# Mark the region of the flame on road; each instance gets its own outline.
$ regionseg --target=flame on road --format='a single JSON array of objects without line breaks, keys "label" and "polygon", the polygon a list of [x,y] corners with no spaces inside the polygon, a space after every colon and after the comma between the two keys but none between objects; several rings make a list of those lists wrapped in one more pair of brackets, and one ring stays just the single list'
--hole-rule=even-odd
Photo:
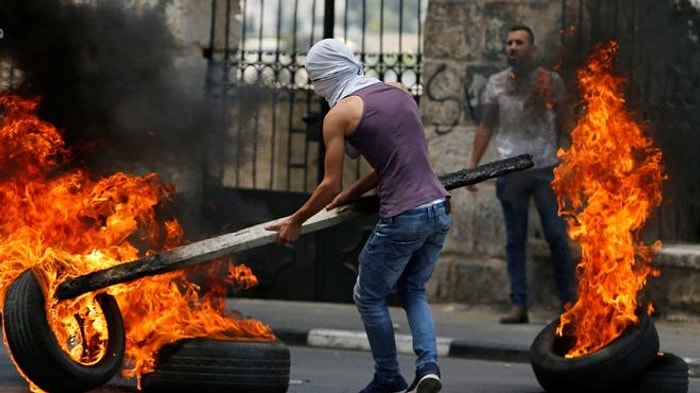
[{"label": "flame on road", "polygon": [[553,186],[559,198],[560,213],[567,218],[570,236],[581,248],[581,260],[577,268],[579,276],[578,297],[576,303],[562,315],[557,333],[575,337],[575,345],[566,356],[570,358],[589,354],[604,347],[616,338],[629,326],[638,322],[638,311],[642,308],[650,314],[653,310],[652,305],[639,306],[638,294],[650,277],[659,274],[651,265],[652,259],[661,246],[659,240],[647,246],[641,238],[643,226],[653,208],[659,205],[662,199],[661,186],[665,177],[661,163],[662,155],[626,107],[622,92],[624,80],[612,74],[613,61],[618,48],[615,42],[597,46],[587,64],[578,71],[578,78],[583,95],[585,112],[572,133],[572,146],[567,150],[560,150],[559,154],[562,164],[556,169]]},{"label": "flame on road", "polygon": [[[184,233],[177,220],[158,220],[158,208],[169,201],[174,187],[163,183],[154,172],[141,177],[120,173],[100,178],[73,162],[70,152],[57,129],[36,115],[39,100],[0,94],[0,219],[0,301],[3,305],[7,288],[20,273],[30,268],[40,272],[47,287],[47,318],[63,350],[76,361],[86,365],[93,364],[104,354],[108,337],[104,319],[92,293],[57,303],[51,295],[59,284],[67,279],[112,266],[180,245]],[[138,377],[153,370],[156,352],[165,344],[182,338],[205,337],[224,339],[269,341],[275,339],[270,327],[258,321],[225,314],[225,286],[233,285],[240,289],[256,285],[258,281],[247,266],[227,263],[228,275],[206,292],[187,279],[186,272],[179,271],[112,286],[103,290],[116,298],[122,312],[126,331],[126,362],[123,374],[128,377]],[[206,267],[214,271],[218,265],[211,264]]]}]

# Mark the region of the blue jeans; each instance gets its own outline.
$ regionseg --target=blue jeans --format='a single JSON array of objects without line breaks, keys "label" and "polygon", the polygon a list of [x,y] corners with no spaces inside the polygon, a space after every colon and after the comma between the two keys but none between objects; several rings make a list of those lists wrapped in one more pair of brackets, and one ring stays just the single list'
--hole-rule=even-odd
[{"label": "blue jeans", "polygon": [[539,214],[545,238],[549,245],[555,282],[562,303],[575,301],[576,291],[575,267],[572,258],[565,221],[558,214],[558,204],[551,183],[553,179],[553,168],[549,167],[512,173],[498,178],[496,182],[496,192],[503,208],[506,230],[506,252],[507,266],[510,283],[510,292],[511,300],[514,305],[526,307],[528,303],[528,290],[526,270],[526,245],[528,233],[528,216],[530,200],[533,199]]},{"label": "blue jeans", "polygon": [[353,297],[363,322],[375,364],[375,372],[379,381],[386,382],[393,380],[400,375],[393,325],[386,300],[387,296],[395,289],[401,306],[405,311],[412,335],[414,351],[417,355],[416,366],[431,362],[437,363],[436,337],[433,316],[425,292],[425,286],[432,275],[451,224],[451,216],[447,210],[446,201],[431,206],[409,210],[396,216],[379,220],[359,256],[359,272],[354,288]]}]

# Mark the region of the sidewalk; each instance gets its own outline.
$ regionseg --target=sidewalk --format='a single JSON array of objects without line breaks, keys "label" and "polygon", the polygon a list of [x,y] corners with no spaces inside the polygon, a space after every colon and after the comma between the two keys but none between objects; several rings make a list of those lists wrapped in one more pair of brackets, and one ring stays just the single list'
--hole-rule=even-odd
[{"label": "sidewalk", "polygon": [[[469,358],[509,362],[529,362],[529,347],[536,336],[557,314],[546,310],[535,310],[530,312],[530,324],[504,325],[498,323],[500,311],[488,306],[474,306],[459,304],[433,304],[438,340],[439,356]],[[359,315],[352,304],[323,303],[258,299],[236,299],[229,300],[228,307],[241,312],[245,317],[258,319],[270,325],[277,336],[289,345],[302,345],[359,350],[369,350]],[[674,322],[656,320],[655,325],[659,335],[661,351],[673,353],[684,358],[689,365],[691,377],[700,378],[700,321]],[[410,333],[403,311],[399,308],[390,308],[395,327],[397,348],[400,353],[412,353]]]}]

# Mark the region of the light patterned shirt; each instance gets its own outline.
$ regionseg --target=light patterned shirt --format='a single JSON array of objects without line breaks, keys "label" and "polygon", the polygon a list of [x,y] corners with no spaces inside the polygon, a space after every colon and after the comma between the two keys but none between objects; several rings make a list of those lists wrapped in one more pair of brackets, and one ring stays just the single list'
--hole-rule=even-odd
[{"label": "light patterned shirt", "polygon": [[524,80],[515,81],[511,67],[490,77],[483,94],[483,104],[492,104],[497,107],[498,119],[498,130],[496,136],[496,146],[502,158],[508,158],[522,154],[532,154],[535,169],[557,165],[558,161],[556,154],[559,145],[559,141],[555,118],[554,103],[566,101],[566,89],[560,76],[556,73],[539,67]]}]

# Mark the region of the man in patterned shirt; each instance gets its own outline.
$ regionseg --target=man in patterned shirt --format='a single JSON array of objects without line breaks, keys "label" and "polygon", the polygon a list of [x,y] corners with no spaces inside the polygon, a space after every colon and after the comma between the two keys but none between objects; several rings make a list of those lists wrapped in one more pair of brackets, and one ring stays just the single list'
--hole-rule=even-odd
[{"label": "man in patterned shirt", "polygon": [[[532,154],[534,165],[531,169],[502,176],[496,180],[496,194],[502,205],[506,230],[506,251],[507,267],[510,283],[511,311],[500,319],[500,323],[528,323],[528,292],[526,270],[526,245],[528,233],[528,216],[530,200],[534,200],[550,250],[554,277],[562,306],[574,300],[576,293],[576,279],[565,222],[558,214],[558,204],[551,186],[553,178],[553,169],[558,163],[557,151],[559,147],[568,145],[571,119],[564,83],[558,73],[546,70],[535,63],[536,46],[533,31],[523,24],[511,27],[507,37],[506,52],[509,68],[490,76],[483,94],[483,115],[475,137],[469,167],[478,166],[495,129],[496,146],[502,158],[507,158],[522,154]],[[477,188],[470,185],[469,190],[473,191]]]}]

